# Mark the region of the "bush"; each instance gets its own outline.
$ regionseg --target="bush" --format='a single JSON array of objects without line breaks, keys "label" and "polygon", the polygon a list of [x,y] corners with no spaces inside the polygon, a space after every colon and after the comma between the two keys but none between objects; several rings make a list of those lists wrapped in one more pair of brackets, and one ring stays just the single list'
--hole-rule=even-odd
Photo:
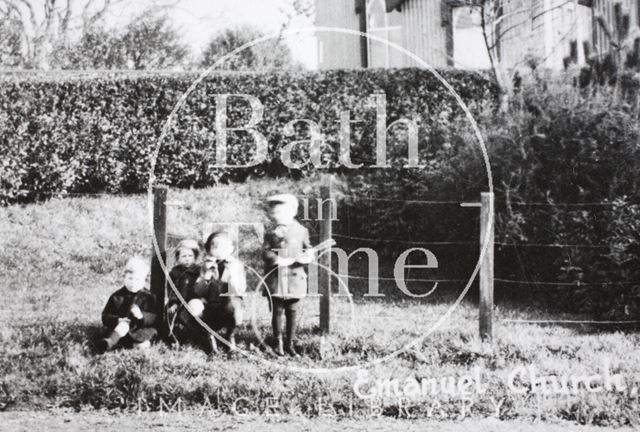
[{"label": "bush", "polygon": [[[640,130],[637,107],[599,89],[578,89],[563,85],[538,82],[526,86],[511,101],[505,112],[497,113],[493,104],[473,108],[486,142],[496,196],[496,277],[519,283],[496,281],[496,300],[515,299],[549,310],[550,305],[574,312],[585,312],[600,317],[631,319],[640,315],[640,261],[638,216],[640,199]],[[487,189],[487,173],[472,130],[464,117],[437,118],[431,125],[429,141],[439,143],[431,148],[428,170],[387,170],[347,179],[353,192],[346,198],[350,236],[381,239],[378,247],[395,254],[411,246],[404,243],[389,243],[388,239],[410,241],[470,241],[470,245],[428,245],[440,260],[443,279],[469,276],[477,259],[478,223],[476,210],[460,210],[455,201],[478,201],[479,193]],[[365,201],[349,198],[355,195],[393,197],[398,201]],[[423,204],[407,201],[411,199],[454,202],[450,205]]]},{"label": "bush", "polygon": [[[498,245],[496,267],[500,269],[498,277],[528,281],[558,281],[564,284],[556,287],[524,284],[504,286],[503,292],[510,291],[520,298],[527,297],[574,311],[589,312],[598,316],[619,317],[640,314],[637,295],[639,274],[631,270],[638,261],[637,215],[640,191],[637,179],[640,174],[640,129],[637,106],[631,105],[609,92],[591,88],[582,91],[571,87],[534,83],[514,99],[507,113],[498,119],[492,112],[480,117],[488,143],[497,195],[497,234],[499,242],[526,244],[522,246]],[[468,172],[467,182],[482,174],[483,166],[460,170]],[[570,246],[559,247],[537,246],[537,244]],[[554,301],[548,302],[549,294]]]},{"label": "bush", "polygon": [[[255,175],[280,175],[292,172],[280,162],[278,150],[285,142],[308,138],[304,127],[297,128],[293,137],[284,136],[283,126],[292,119],[308,118],[317,122],[327,137],[327,151],[335,150],[338,137],[338,113],[343,110],[351,110],[353,120],[372,120],[376,112],[364,101],[367,94],[385,92],[387,99],[387,118],[389,122],[399,118],[415,116],[422,120],[421,128],[428,128],[430,121],[442,115],[451,116],[457,112],[457,103],[433,75],[426,71],[412,69],[392,71],[378,70],[267,74],[218,74],[207,77],[193,92],[177,115],[162,145],[155,174],[158,181],[178,187],[199,187]],[[34,200],[54,193],[85,192],[135,192],[143,190],[148,180],[150,160],[165,121],[179,99],[197,77],[193,74],[163,75],[116,75],[101,77],[52,79],[36,76],[25,79],[5,79],[0,82],[0,150],[5,156],[2,167],[0,200],[4,203]],[[257,128],[269,141],[269,158],[259,165],[245,170],[215,168],[215,94],[240,93],[256,96],[264,106],[264,116]],[[481,73],[444,72],[445,77],[467,101],[491,98],[492,87]],[[247,162],[253,147],[253,138],[239,134],[229,141],[229,163]],[[375,128],[371,127],[354,133],[353,157],[371,157],[375,143],[372,138]],[[249,118],[246,100],[228,106],[228,125],[235,126]],[[307,166],[293,172],[300,174],[313,170]]]}]

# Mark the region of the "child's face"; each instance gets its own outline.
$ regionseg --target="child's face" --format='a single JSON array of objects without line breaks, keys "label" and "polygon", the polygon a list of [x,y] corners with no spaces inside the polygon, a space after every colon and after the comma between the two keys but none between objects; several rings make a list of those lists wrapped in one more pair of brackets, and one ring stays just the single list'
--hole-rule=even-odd
[{"label": "child's face", "polygon": [[294,221],[297,212],[295,208],[292,206],[284,204],[277,204],[270,207],[268,215],[277,225],[288,225]]},{"label": "child's face", "polygon": [[127,289],[131,292],[137,292],[143,289],[145,285],[146,281],[146,274],[143,272],[125,271],[124,280],[124,284]]},{"label": "child's face", "polygon": [[183,248],[179,250],[177,260],[177,264],[188,266],[193,265],[195,262],[195,255],[194,251],[188,248]]},{"label": "child's face", "polygon": [[226,237],[216,237],[211,243],[210,248],[208,252],[210,256],[216,259],[227,259],[231,257],[233,253],[234,249],[232,240]]}]

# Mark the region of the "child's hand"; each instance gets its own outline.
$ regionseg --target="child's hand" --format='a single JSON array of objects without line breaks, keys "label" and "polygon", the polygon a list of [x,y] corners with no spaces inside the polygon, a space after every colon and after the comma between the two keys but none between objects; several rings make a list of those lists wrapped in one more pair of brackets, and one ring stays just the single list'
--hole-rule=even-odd
[{"label": "child's hand", "polygon": [[131,308],[131,314],[137,319],[142,319],[143,317],[143,315],[139,307],[139,306],[134,304]]},{"label": "child's hand", "polygon": [[277,266],[286,267],[293,265],[295,262],[294,258],[278,257],[276,262]]},{"label": "child's hand", "polygon": [[313,253],[311,252],[306,252],[299,257],[298,257],[296,261],[301,264],[310,264],[314,259]]},{"label": "child's hand", "polygon": [[128,324],[131,320],[128,318],[119,318],[118,321],[118,323],[124,322]]}]

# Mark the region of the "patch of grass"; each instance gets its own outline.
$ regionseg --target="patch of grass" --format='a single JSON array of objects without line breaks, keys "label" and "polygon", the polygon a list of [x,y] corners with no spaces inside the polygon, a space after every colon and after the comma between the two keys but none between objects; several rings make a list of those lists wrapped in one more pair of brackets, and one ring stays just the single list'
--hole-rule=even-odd
[{"label": "patch of grass", "polygon": [[[389,297],[373,301],[355,294],[353,307],[345,297],[334,297],[332,313],[333,334],[324,338],[317,329],[318,300],[313,298],[304,299],[299,347],[305,355],[300,361],[274,360],[259,351],[249,358],[239,354],[209,358],[197,348],[188,346],[173,350],[159,343],[147,351],[119,351],[96,357],[92,343],[100,330],[100,312],[110,293],[120,286],[122,264],[131,253],[149,254],[150,237],[145,196],[56,199],[48,202],[0,209],[0,285],[3,307],[0,316],[0,382],[8,389],[1,402],[24,408],[59,407],[157,410],[177,402],[196,407],[207,404],[231,413],[238,398],[246,398],[246,408],[259,413],[271,397],[288,413],[316,416],[319,397],[341,415],[353,409],[369,410],[369,403],[354,396],[355,372],[314,374],[281,368],[287,364],[303,368],[334,368],[380,360],[425,333],[434,322],[446,312],[456,292],[438,292],[438,296],[421,301],[395,301]],[[501,418],[566,419],[585,424],[608,425],[640,424],[638,397],[610,392],[548,398],[514,394],[505,384],[514,367],[534,365],[541,374],[598,374],[606,357],[612,360],[612,373],[620,372],[629,383],[640,383],[640,338],[636,333],[606,332],[588,328],[497,323],[494,350],[486,351],[477,335],[477,311],[473,301],[464,301],[444,324],[415,347],[369,369],[371,377],[417,378],[461,376],[480,366],[488,393],[474,401],[471,415],[484,416],[494,412],[489,397],[503,400]],[[192,191],[171,191],[170,199],[189,203],[190,209],[170,209],[169,231],[177,236],[198,235],[204,221],[265,221],[258,201],[268,193],[293,189],[304,193],[309,184],[271,180]],[[255,312],[256,326],[263,338],[270,336],[268,303],[262,296],[248,296],[244,305]],[[551,318],[538,310],[502,304],[498,317],[533,319]],[[259,270],[258,240],[247,233],[241,256]],[[248,350],[260,340],[247,323],[237,335],[241,347]],[[414,404],[408,410],[412,415],[427,417],[433,414],[433,399]],[[444,396],[438,399],[444,415],[457,415],[459,407],[456,397]],[[397,401],[384,401],[383,413],[392,417],[403,412]],[[396,288],[382,281],[381,292],[390,292]]]}]

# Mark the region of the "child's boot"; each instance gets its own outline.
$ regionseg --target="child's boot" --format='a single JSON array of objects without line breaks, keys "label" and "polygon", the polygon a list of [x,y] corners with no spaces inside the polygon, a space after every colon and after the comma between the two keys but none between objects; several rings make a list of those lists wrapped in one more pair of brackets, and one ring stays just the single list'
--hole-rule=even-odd
[{"label": "child's boot", "polygon": [[282,336],[279,336],[276,338],[276,342],[274,350],[275,354],[279,356],[284,356],[284,342]]},{"label": "child's boot", "polygon": [[236,349],[236,344],[235,335],[234,333],[230,331],[227,335],[227,339],[229,344],[229,351],[235,351]]},{"label": "child's boot", "polygon": [[101,354],[114,348],[116,344],[117,344],[121,337],[117,332],[113,331],[108,337],[101,339],[97,341],[96,346],[97,351]]},{"label": "child's boot", "polygon": [[151,342],[148,340],[145,341],[137,343],[135,343],[134,346],[139,349],[145,350],[150,348],[151,346]]}]

